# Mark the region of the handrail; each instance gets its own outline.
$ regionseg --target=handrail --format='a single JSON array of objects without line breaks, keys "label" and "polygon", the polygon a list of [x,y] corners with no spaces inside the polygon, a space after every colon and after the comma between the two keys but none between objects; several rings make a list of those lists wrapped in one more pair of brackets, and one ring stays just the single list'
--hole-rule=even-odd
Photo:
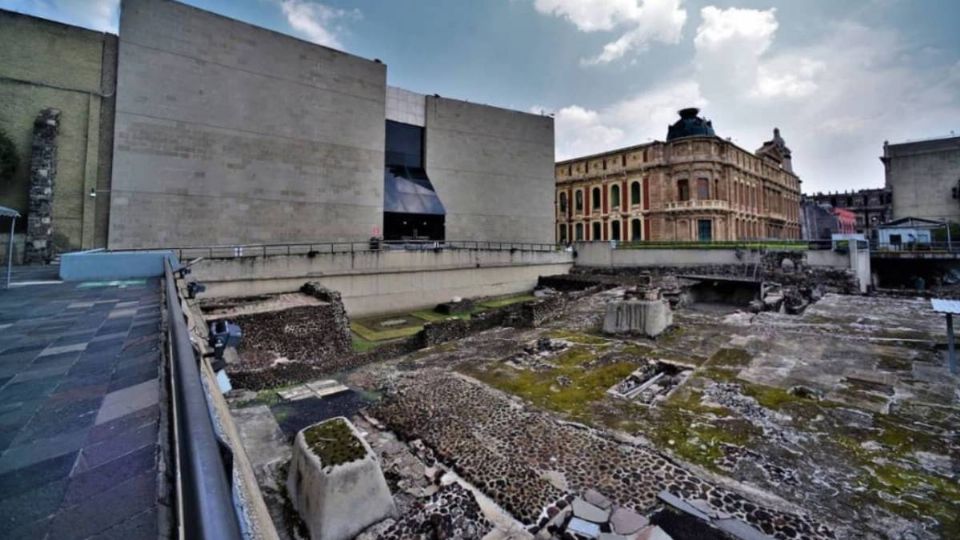
[{"label": "handrail", "polygon": [[337,241],[304,243],[266,244],[251,244],[141,248],[110,250],[117,252],[132,252],[165,250],[174,252],[180,260],[184,260],[198,257],[215,258],[231,258],[276,255],[353,253],[376,251],[405,250],[470,250],[540,252],[556,251],[561,248],[555,243],[539,243],[500,241],[446,240],[441,241],[427,240],[404,240],[396,241],[371,240],[362,242]]},{"label": "handrail", "polygon": [[174,427],[176,434],[179,492],[182,498],[180,521],[186,539],[229,539],[242,537],[236,513],[226,467],[206,399],[196,354],[193,348],[179,300],[179,296],[169,260],[165,260],[166,301],[172,356],[172,385],[176,409]]}]

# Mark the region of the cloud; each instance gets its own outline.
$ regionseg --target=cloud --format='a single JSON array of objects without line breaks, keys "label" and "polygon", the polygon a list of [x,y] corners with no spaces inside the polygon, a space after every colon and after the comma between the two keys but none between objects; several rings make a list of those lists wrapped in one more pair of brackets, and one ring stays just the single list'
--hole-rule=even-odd
[{"label": "cloud", "polygon": [[7,8],[41,17],[104,32],[117,33],[118,29],[120,0],[23,0],[14,2]]},{"label": "cloud", "polygon": [[894,29],[866,26],[850,20],[830,23],[804,43],[785,45],[777,42],[778,23],[775,10],[721,9],[710,6],[700,11],[701,20],[694,37],[694,54],[673,73],[664,74],[660,84],[598,107],[587,107],[580,103],[568,103],[556,111],[557,159],[564,159],[665,138],[666,126],[676,120],[676,110],[687,105],[700,106],[722,137],[729,137],[749,151],[758,148],[777,126],[793,151],[794,167],[804,181],[804,191],[848,189],[883,185],[883,170],[878,158],[884,140],[894,141],[929,136],[943,136],[960,121],[960,53],[936,63],[918,61],[930,57],[930,52],[907,41]]},{"label": "cloud", "polygon": [[621,34],[617,39],[606,44],[599,55],[583,60],[583,64],[605,64],[624,57],[628,52],[645,50],[650,42],[679,43],[688,12],[680,7],[681,0],[535,0],[534,5],[538,12],[563,18],[571,22],[582,32],[590,32],[619,30]]},{"label": "cloud", "polygon": [[[557,159],[561,160],[588,154],[597,153],[620,147],[642,143],[652,139],[663,139],[668,125],[673,123],[678,109],[685,106],[705,106],[707,102],[700,93],[697,83],[693,81],[684,81],[665,85],[598,110],[592,110],[576,105],[560,108],[555,114],[556,151]],[[540,111],[543,107],[533,107],[532,112]]]},{"label": "cloud", "polygon": [[347,19],[356,19],[360,17],[360,11],[335,8],[320,3],[307,0],[280,0],[280,6],[289,24],[294,31],[312,42],[326,46],[339,49],[343,47],[338,36],[342,29],[338,22]]}]

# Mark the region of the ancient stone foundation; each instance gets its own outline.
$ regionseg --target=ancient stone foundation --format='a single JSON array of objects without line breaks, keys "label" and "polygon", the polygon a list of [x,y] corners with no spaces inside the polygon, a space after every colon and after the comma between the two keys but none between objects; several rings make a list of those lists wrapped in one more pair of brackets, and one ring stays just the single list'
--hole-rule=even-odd
[{"label": "ancient stone foundation", "polygon": [[306,428],[297,434],[287,481],[287,488],[292,503],[307,526],[312,540],[338,540],[352,538],[367,527],[395,514],[395,505],[375,454],[353,425],[346,418],[337,417]]},{"label": "ancient stone foundation", "polygon": [[668,303],[664,300],[630,300],[607,305],[603,328],[604,332],[610,334],[640,334],[650,337],[656,337],[672,324],[672,312]]},{"label": "ancient stone foundation", "polygon": [[34,133],[31,148],[30,175],[30,183],[24,263],[47,263],[53,256],[53,224],[52,220],[54,187],[56,176],[57,137],[61,112],[56,109],[44,109],[34,122]]}]

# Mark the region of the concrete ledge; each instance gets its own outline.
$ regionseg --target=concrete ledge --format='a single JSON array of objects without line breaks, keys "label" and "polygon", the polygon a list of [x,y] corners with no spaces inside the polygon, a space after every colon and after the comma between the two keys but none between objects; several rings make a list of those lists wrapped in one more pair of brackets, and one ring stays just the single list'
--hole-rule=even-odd
[{"label": "concrete ledge", "polygon": [[65,254],[61,256],[60,271],[60,278],[65,281],[113,280],[155,277],[162,276],[164,272],[163,260],[170,259],[174,267],[180,264],[172,251],[111,252],[100,250],[91,250]]}]

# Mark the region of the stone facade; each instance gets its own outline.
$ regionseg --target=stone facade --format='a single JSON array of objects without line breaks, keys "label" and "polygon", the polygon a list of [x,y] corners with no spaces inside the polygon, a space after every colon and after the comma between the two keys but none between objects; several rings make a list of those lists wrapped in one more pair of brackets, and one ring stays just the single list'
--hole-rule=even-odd
[{"label": "stone facade", "polygon": [[[828,205],[833,208],[845,209],[853,212],[856,217],[856,231],[866,235],[869,239],[876,227],[893,219],[893,197],[891,188],[871,188],[855,191],[819,193],[804,196],[804,200],[817,205]],[[811,226],[811,234],[821,229]]]},{"label": "stone facade", "polygon": [[556,163],[556,191],[557,241],[562,243],[578,240],[666,241],[717,240],[735,240],[751,238],[800,239],[800,179],[793,173],[790,153],[776,131],[774,138],[755,153],[748,152],[729,141],[713,135],[688,135]]},{"label": "stone facade", "polygon": [[56,250],[106,247],[107,212],[109,208],[117,44],[116,36],[6,11],[0,9],[0,127],[10,136],[17,148],[21,164],[11,183],[0,186],[0,205],[14,208],[28,219],[18,220],[18,234],[25,233],[29,217],[30,163],[34,121],[42,110],[54,108],[61,111],[57,149],[57,178],[50,215]]},{"label": "stone facade", "polygon": [[41,112],[35,121],[33,141],[31,147],[29,203],[27,218],[28,225],[24,258],[24,263],[48,263],[53,255],[53,206],[57,172],[57,141],[61,112],[56,109],[46,109]]},{"label": "stone facade", "polygon": [[960,221],[960,136],[947,137],[922,141],[891,144],[885,142],[881,159],[885,168],[886,187],[892,191],[892,219],[912,217],[936,220]]}]

